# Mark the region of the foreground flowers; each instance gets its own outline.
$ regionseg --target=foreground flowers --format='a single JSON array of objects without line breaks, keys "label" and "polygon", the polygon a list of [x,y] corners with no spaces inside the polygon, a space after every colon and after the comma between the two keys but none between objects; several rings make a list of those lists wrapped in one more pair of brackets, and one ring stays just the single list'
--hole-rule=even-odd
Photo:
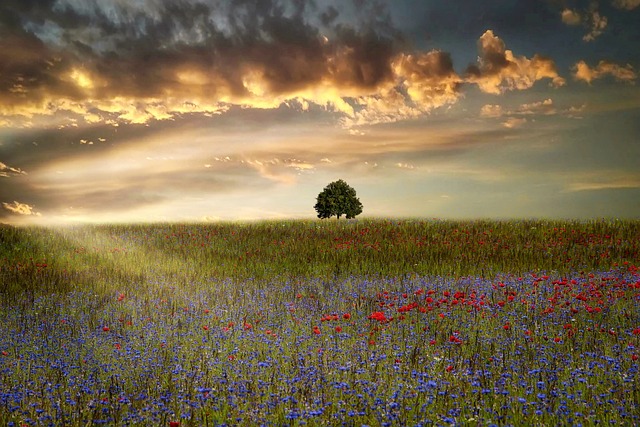
[{"label": "foreground flowers", "polygon": [[[604,271],[579,272],[565,277],[536,273],[485,280],[469,277],[456,280],[415,277],[411,282],[353,277],[335,285],[331,292],[318,296],[319,281],[298,282],[293,292],[289,283],[248,284],[239,290],[223,283],[206,287],[199,293],[167,283],[155,283],[154,293],[130,291],[122,300],[117,292],[107,301],[88,294],[76,293],[40,298],[21,312],[7,310],[0,313],[1,425],[211,425],[302,424],[409,425],[481,423],[513,425],[601,423],[631,425],[640,423],[638,372],[640,277],[632,265]],[[222,298],[222,292],[236,293],[237,298]]]}]

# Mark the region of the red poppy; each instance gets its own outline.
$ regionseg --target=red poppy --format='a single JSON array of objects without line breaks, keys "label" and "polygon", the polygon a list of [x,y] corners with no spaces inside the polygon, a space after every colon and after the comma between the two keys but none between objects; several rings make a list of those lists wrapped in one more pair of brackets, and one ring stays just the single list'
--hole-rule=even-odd
[{"label": "red poppy", "polygon": [[169,423],[169,427],[178,427],[180,426],[180,422],[176,421],[170,421]]},{"label": "red poppy", "polygon": [[368,317],[369,319],[376,320],[380,322],[385,322],[387,319],[384,313],[377,311],[379,312],[374,312],[369,316]]},{"label": "red poppy", "polygon": [[336,332],[338,333],[342,332],[342,328],[340,326],[336,326],[335,329]]},{"label": "red poppy", "polygon": [[452,365],[448,365],[445,369],[448,373],[449,372],[453,371],[454,367]]},{"label": "red poppy", "polygon": [[449,342],[457,344],[461,344],[463,341],[455,335],[451,335],[449,338]]},{"label": "red poppy", "polygon": [[344,313],[342,317],[344,318],[342,319],[349,320],[351,317],[350,313]]},{"label": "red poppy", "polygon": [[110,331],[110,328],[108,326],[104,326],[103,329],[104,332],[106,332]]}]

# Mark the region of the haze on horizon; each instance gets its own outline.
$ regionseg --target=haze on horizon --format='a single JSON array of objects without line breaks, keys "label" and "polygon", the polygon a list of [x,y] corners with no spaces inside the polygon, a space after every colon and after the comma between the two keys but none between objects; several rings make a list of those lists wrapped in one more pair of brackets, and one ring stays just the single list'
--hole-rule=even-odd
[{"label": "haze on horizon", "polygon": [[0,223],[187,221],[315,217],[315,197],[330,182],[341,178],[355,188],[368,216],[463,218],[640,218],[640,90],[637,85],[640,62],[640,0],[611,0],[469,1],[404,0],[400,1],[208,0],[10,0],[0,3]]}]

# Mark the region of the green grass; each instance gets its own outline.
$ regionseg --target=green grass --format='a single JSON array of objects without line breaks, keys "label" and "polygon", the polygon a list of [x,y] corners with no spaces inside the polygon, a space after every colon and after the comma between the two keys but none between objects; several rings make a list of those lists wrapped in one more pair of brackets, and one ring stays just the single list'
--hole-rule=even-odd
[{"label": "green grass", "polygon": [[155,279],[169,279],[180,285],[217,279],[269,281],[276,279],[293,279],[318,278],[328,280],[356,275],[367,277],[403,277],[408,275],[457,277],[464,276],[492,277],[498,274],[521,274],[533,270],[559,273],[584,269],[601,269],[623,261],[637,262],[640,243],[640,222],[636,221],[473,221],[365,220],[352,221],[278,221],[247,223],[125,225],[107,225],[55,228],[0,228],[0,279],[6,285],[2,295],[6,298],[25,290],[38,293],[90,287],[99,292],[126,283],[128,288],[143,287]]}]

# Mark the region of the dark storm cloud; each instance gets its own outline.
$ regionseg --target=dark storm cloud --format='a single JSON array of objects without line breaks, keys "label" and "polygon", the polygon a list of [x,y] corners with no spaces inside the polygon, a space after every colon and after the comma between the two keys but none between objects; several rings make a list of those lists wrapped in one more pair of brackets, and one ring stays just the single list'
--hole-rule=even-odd
[{"label": "dark storm cloud", "polygon": [[[324,31],[329,38],[312,22],[304,2],[250,1],[230,1],[213,5],[187,2],[142,2],[137,7],[126,3],[93,3],[68,0],[42,6],[7,4],[0,9],[4,24],[0,62],[3,115],[51,113],[64,108],[46,103],[56,96],[76,100],[106,101],[115,97],[135,98],[190,97],[202,102],[251,103],[253,97],[287,95],[321,83],[368,91],[391,79],[390,60],[397,50],[396,32],[386,20],[355,28],[342,24],[331,25],[338,13],[334,7],[314,14],[327,26]],[[101,107],[107,111],[122,108],[117,106]],[[24,105],[23,111],[15,110],[19,105]]]},{"label": "dark storm cloud", "polygon": [[330,26],[333,22],[338,16],[339,14],[338,10],[334,7],[330,5],[327,9],[320,14],[320,18],[323,25],[328,26]]},{"label": "dark storm cloud", "polygon": [[393,21],[389,6],[385,2],[359,0],[320,7],[314,3],[297,0],[231,0],[212,4],[196,0],[176,2],[162,0],[93,2],[74,0],[59,0],[54,3],[7,4],[0,11],[5,22],[1,49],[0,117],[11,126],[21,126],[43,117],[66,116],[89,123],[147,123],[151,120],[167,120],[186,113],[220,114],[233,105],[258,108],[275,108],[290,99],[301,99],[346,116],[342,123],[347,126],[393,121],[415,117],[457,100],[464,82],[476,83],[484,92],[497,93],[515,89],[527,89],[540,79],[550,78],[556,87],[563,82],[552,60],[536,54],[531,59],[513,54],[491,30],[485,31],[479,42],[480,63],[468,67],[466,80],[455,74],[451,54],[439,50],[421,51],[411,45]]}]

